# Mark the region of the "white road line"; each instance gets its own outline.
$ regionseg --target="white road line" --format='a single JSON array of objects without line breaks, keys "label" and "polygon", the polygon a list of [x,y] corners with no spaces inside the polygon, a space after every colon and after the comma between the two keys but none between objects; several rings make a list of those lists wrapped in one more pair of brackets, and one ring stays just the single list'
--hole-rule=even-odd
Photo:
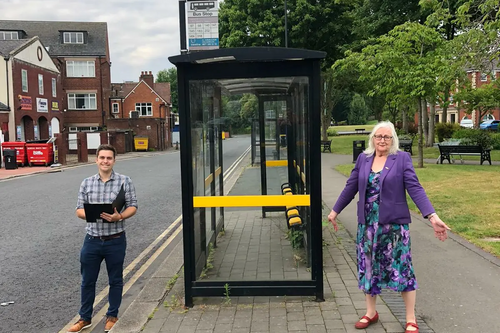
[{"label": "white road line", "polygon": [[[151,265],[150,261],[153,257],[155,260],[165,248],[182,229],[182,225],[178,226],[182,220],[182,215],[180,215],[168,228],[135,259],[124,269],[123,277],[125,278],[157,244],[163,240],[172,229],[177,228],[177,229],[167,240],[161,247],[156,250],[148,260],[125,285],[123,294],[125,294],[131,286],[130,281],[135,282],[145,270],[145,266],[149,267]],[[235,161],[226,171],[224,178],[224,182],[233,173],[238,165],[249,152],[251,147],[249,146]],[[107,286],[97,295],[94,303],[94,307],[102,301],[108,294],[109,286]],[[81,318],[77,315],[58,333],[66,333],[71,326]],[[99,316],[102,317],[107,310],[105,305],[94,317],[98,321]],[[138,275],[139,271],[140,275]]]}]

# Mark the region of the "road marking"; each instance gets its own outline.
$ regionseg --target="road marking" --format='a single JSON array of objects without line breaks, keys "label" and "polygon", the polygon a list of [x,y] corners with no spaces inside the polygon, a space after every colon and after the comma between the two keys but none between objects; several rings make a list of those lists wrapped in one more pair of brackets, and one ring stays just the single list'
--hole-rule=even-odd
[{"label": "road marking", "polygon": [[[168,228],[135,259],[124,269],[123,275],[124,279],[156,245],[163,240],[169,232],[175,228],[177,229],[167,240],[161,247],[156,250],[148,260],[125,285],[123,294],[125,294],[131,286],[130,281],[134,282],[141,276],[137,273],[141,274],[145,271],[144,267],[149,267],[154,260],[150,261],[152,259],[156,259],[165,248],[182,229],[182,224],[178,226],[182,220],[182,215],[180,215]],[[224,182],[235,170],[237,166],[250,151],[251,145],[233,163],[226,171],[224,178]],[[102,301],[108,294],[109,286],[107,286],[95,297],[94,307]],[[67,330],[76,322],[81,318],[77,315],[58,333],[67,333]],[[105,305],[93,318],[99,318],[99,316],[103,316],[107,309]]]},{"label": "road marking", "polygon": [[[123,275],[124,279],[152,249],[172,230],[175,228],[179,229],[183,229],[181,224],[179,228],[178,227],[182,219],[182,214],[152,243],[135,259],[124,269]],[[105,287],[95,298],[94,307],[102,301],[108,294],[109,286]],[[76,322],[81,318],[78,314],[58,333],[66,333],[69,328]],[[172,237],[178,233],[174,233],[169,239],[168,238],[166,243],[171,242]],[[162,246],[157,250],[153,256],[157,257],[156,253],[164,247]]]}]

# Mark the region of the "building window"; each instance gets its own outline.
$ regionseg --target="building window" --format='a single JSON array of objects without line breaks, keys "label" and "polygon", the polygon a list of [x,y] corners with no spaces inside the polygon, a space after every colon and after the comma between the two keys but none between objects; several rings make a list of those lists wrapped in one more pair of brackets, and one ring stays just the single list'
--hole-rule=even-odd
[{"label": "building window", "polygon": [[97,101],[95,93],[68,93],[68,108],[71,110],[97,110],[97,105],[96,101]]},{"label": "building window", "polygon": [[57,97],[57,91],[56,78],[52,78],[52,97]]},{"label": "building window", "polygon": [[482,82],[488,81],[487,80],[487,75],[486,73],[482,73],[480,79]]},{"label": "building window", "polygon": [[44,91],[43,76],[42,74],[38,74],[38,79],[39,91],[39,95],[44,95]]},{"label": "building window", "polygon": [[67,77],[95,77],[95,62],[93,61],[67,61],[66,64],[66,71]]},{"label": "building window", "polygon": [[117,103],[112,103],[112,113],[119,113],[119,104]]},{"label": "building window", "polygon": [[84,43],[83,32],[64,32],[63,35],[63,40],[64,44],[82,44]]},{"label": "building window", "polygon": [[27,70],[23,69],[21,70],[22,78],[22,91],[24,92],[28,92],[28,74]]},{"label": "building window", "polygon": [[136,111],[138,111],[140,116],[152,116],[152,104],[150,103],[136,103]]},{"label": "building window", "polygon": [[17,31],[0,31],[0,40],[17,40],[19,39],[19,35]]}]

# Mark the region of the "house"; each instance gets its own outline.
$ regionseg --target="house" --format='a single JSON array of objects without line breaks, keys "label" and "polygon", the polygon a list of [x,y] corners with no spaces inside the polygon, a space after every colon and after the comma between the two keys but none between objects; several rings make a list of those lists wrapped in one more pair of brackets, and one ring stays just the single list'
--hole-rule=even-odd
[{"label": "house", "polygon": [[37,36],[44,46],[61,75],[61,81],[63,92],[59,108],[65,112],[64,128],[73,131],[89,131],[96,130],[105,126],[107,120],[110,116],[109,103],[111,80],[109,47],[107,27],[107,23],[101,22],[68,22],[46,21],[24,21],[0,20],[0,40],[18,40],[27,39]]},{"label": "house", "polygon": [[[455,123],[459,123],[463,119],[472,119],[475,127],[478,127],[480,123],[488,119],[500,119],[500,109],[498,108],[494,110],[489,114],[483,116],[483,119],[479,119],[480,116],[478,112],[474,111],[470,114],[467,114],[463,108],[459,109],[456,102],[453,99],[454,94],[450,92],[450,104],[447,111],[447,117],[446,122]],[[491,72],[485,73],[472,68],[467,70],[467,75],[470,82],[471,82],[472,88],[480,87],[485,84],[489,84],[492,80],[493,77],[500,78],[500,69],[497,64],[493,64]],[[442,118],[442,108],[438,105],[436,105],[436,122],[445,122]]]},{"label": "house", "polygon": [[171,139],[170,116],[171,104],[170,83],[155,83],[152,72],[142,71],[138,82],[129,81],[122,83],[112,83],[111,88],[110,106],[112,118],[108,120],[107,127],[108,131],[133,129],[135,136],[149,137],[149,149],[163,150],[171,146]]},{"label": "house", "polygon": [[37,36],[30,39],[6,40],[0,40],[0,130],[5,141],[27,141],[43,139],[49,139],[53,134],[61,132],[64,121],[64,115],[61,108],[61,102],[63,95],[60,73],[43,44]]}]

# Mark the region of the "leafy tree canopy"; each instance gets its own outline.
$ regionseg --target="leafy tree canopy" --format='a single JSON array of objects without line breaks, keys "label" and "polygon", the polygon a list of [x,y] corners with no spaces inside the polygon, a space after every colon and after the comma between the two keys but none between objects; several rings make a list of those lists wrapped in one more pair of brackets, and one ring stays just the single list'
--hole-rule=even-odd
[{"label": "leafy tree canopy", "polygon": [[178,113],[178,98],[177,73],[177,69],[174,67],[168,69],[159,71],[157,74],[156,82],[160,83],[163,82],[170,82],[171,98],[172,108],[172,112],[177,113]]}]

